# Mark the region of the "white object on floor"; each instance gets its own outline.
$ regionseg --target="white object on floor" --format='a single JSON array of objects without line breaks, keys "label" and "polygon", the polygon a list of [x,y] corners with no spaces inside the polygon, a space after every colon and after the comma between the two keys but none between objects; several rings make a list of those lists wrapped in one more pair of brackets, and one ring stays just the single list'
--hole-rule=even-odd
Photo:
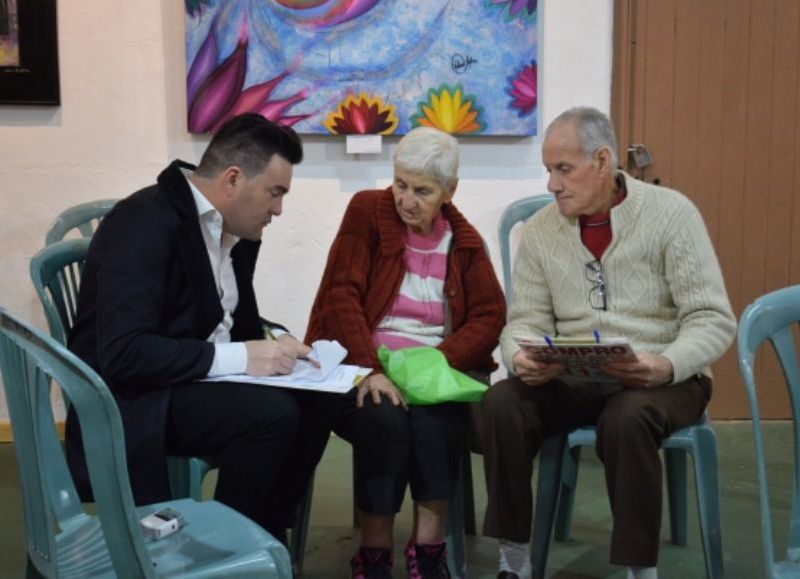
[{"label": "white object on floor", "polygon": [[629,567],[628,572],[627,579],[657,579],[657,567]]},{"label": "white object on floor", "polygon": [[532,575],[531,559],[530,554],[530,543],[517,543],[500,539],[499,544],[499,549],[500,553],[499,562],[499,571],[505,571],[514,573],[522,579],[531,579]]}]

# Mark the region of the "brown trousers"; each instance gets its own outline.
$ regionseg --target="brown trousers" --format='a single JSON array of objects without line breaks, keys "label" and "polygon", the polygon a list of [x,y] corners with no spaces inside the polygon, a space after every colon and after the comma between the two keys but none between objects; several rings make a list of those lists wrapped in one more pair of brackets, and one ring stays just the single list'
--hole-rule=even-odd
[{"label": "brown trousers", "polygon": [[658,450],[662,440],[673,432],[696,422],[702,414],[711,396],[711,380],[704,376],[697,375],[681,383],[642,390],[613,385],[584,384],[572,386],[559,381],[552,381],[537,387],[527,386],[515,376],[493,385],[483,399],[484,441],[484,458],[488,503],[483,534],[521,543],[530,541],[532,521],[532,481],[533,461],[546,437],[580,426],[597,425],[597,454],[604,465],[606,482],[613,518],[610,560],[612,564],[635,566],[655,566],[657,561],[662,508],[662,468]]}]

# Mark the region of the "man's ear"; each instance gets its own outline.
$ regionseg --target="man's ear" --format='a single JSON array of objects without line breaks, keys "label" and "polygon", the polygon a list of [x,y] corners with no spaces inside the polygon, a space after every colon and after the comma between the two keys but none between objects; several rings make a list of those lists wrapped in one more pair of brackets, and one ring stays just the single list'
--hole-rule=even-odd
[{"label": "man's ear", "polygon": [[234,165],[228,167],[220,173],[219,178],[225,192],[228,195],[232,194],[236,191],[244,176],[240,168]]},{"label": "man's ear", "polygon": [[611,163],[611,153],[608,147],[602,147],[596,151],[594,155],[594,159],[597,164],[598,170],[601,175],[605,175],[609,173],[611,169],[610,165]]}]

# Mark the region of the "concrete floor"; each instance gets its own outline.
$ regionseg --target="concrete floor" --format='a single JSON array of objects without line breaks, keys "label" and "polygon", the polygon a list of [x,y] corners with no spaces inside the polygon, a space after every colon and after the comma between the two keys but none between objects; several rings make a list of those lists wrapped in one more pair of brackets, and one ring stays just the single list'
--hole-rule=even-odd
[{"label": "concrete floor", "polygon": [[[730,579],[751,579],[763,576],[758,499],[750,423],[715,423],[719,443],[725,576]],[[349,559],[358,544],[358,531],[352,527],[351,452],[347,443],[333,437],[317,472],[303,578],[310,579],[349,577]],[[548,576],[556,579],[625,578],[625,570],[607,564],[611,520],[599,461],[590,452],[584,451],[582,460],[570,542],[552,544],[547,570]],[[25,559],[21,501],[12,444],[0,446],[0,578],[23,578]],[[771,498],[778,520],[774,531],[777,541],[785,541],[792,478],[791,471],[792,427],[786,422],[767,425],[767,438],[770,449],[769,475],[775,489]],[[695,511],[691,501],[689,513],[689,543],[687,547],[677,547],[668,543],[669,530],[666,519],[662,531],[663,540],[659,564],[659,575],[662,579],[705,577],[704,561]],[[495,540],[477,536],[468,538],[469,578],[490,579],[496,576],[497,553]],[[473,471],[475,478],[476,511],[480,530],[485,502],[481,456],[473,455]],[[400,554],[410,532],[410,503],[407,499],[396,525],[396,554]],[[404,563],[399,556],[395,576],[403,577]],[[206,481],[206,492],[211,493],[214,478]],[[690,490],[690,502],[695,494]]]}]

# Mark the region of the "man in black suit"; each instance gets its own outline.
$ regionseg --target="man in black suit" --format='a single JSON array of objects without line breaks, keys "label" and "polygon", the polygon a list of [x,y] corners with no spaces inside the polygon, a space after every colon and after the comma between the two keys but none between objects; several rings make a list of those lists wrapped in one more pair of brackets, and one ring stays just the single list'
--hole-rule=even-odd
[{"label": "man in black suit", "polygon": [[[228,382],[204,382],[204,378],[239,373],[270,375],[291,373],[297,358],[311,351],[281,326],[268,322],[270,339],[265,339],[253,287],[253,276],[263,228],[282,211],[282,201],[290,186],[293,166],[302,160],[302,145],[296,133],[251,113],[231,119],[214,135],[197,168],[176,160],[158,176],[157,184],[141,190],[118,203],[102,221],[92,240],[84,269],[75,323],[68,347],[98,371],[114,394],[122,417],[132,489],[138,505],[169,499],[166,455],[215,456],[220,468],[215,498],[246,515],[282,539],[327,441],[329,424],[325,418],[328,395]],[[77,420],[71,413],[67,421],[68,458],[79,487],[87,494],[88,482]]]}]

